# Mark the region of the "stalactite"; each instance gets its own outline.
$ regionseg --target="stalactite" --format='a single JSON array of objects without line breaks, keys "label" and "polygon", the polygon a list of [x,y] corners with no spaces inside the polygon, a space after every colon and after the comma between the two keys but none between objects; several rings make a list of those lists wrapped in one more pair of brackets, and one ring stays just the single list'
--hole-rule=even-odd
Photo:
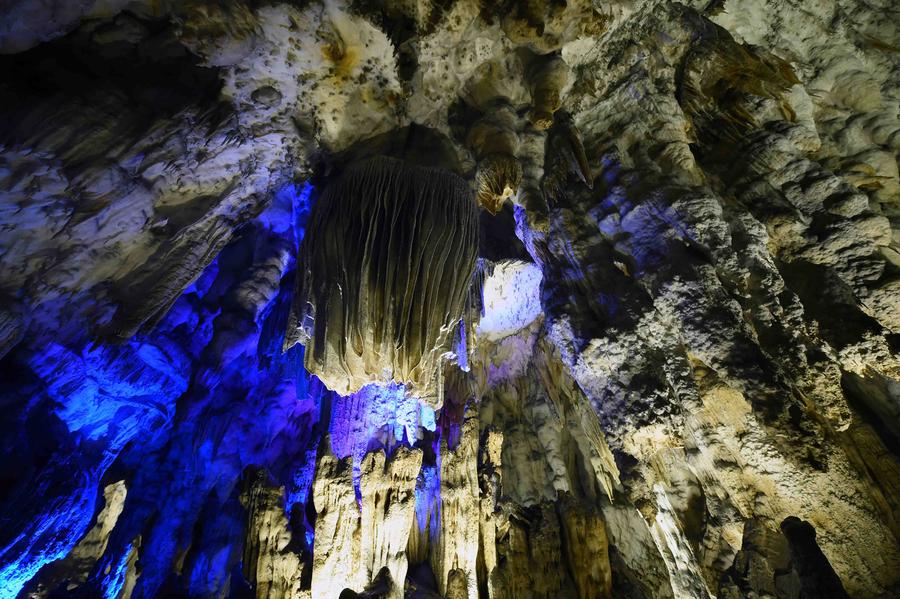
[{"label": "stalactite", "polygon": [[381,156],[351,167],[326,189],[315,208],[299,259],[305,269],[295,301],[295,328],[289,332],[287,346],[299,341],[306,345],[305,364],[308,371],[318,376],[330,389],[346,395],[371,382],[395,382],[408,385],[411,393],[434,407],[441,406],[441,361],[462,318],[474,268],[477,248],[477,209],[464,182],[449,172],[412,166]]},{"label": "stalactite", "polygon": [[551,54],[550,55],[533,57],[526,71],[526,76],[530,85],[533,104],[529,118],[533,126],[540,130],[547,130],[554,122],[554,115],[561,106],[565,88],[569,80],[569,68],[559,55]]},{"label": "stalactite", "polygon": [[504,202],[517,192],[522,178],[522,169],[515,157],[518,147],[518,136],[516,132],[519,120],[512,106],[507,102],[498,100],[485,107],[485,113],[471,125],[467,134],[467,144],[472,150],[478,163],[475,184],[477,202],[491,213],[496,215]]},{"label": "stalactite", "polygon": [[587,157],[579,133],[570,116],[561,111],[556,117],[547,137],[544,170],[544,175],[541,181],[541,185],[544,196],[548,202],[555,202],[568,186],[568,180],[571,174],[575,174],[581,182],[589,188],[593,188],[593,179]]}]

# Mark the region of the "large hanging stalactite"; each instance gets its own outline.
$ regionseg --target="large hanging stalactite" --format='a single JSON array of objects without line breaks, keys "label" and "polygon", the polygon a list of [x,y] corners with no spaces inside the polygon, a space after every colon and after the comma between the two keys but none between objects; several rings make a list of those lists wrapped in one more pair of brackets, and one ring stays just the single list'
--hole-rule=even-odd
[{"label": "large hanging stalactite", "polygon": [[478,241],[478,210],[465,181],[443,169],[416,167],[388,157],[378,157],[350,166],[324,193],[317,205],[299,257],[306,274],[298,280],[299,288],[293,311],[294,320],[285,342],[289,346],[301,341],[306,347],[305,366],[331,389],[346,396],[371,382],[392,380],[407,385],[411,393],[437,406],[441,403],[440,360],[449,347],[463,313],[475,265]]}]

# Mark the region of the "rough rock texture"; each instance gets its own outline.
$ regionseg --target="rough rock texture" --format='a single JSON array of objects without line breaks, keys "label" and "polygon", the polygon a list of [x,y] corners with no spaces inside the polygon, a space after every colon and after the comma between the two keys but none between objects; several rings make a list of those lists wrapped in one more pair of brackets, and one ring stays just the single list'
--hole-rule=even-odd
[{"label": "rough rock texture", "polygon": [[256,589],[256,596],[261,598],[278,597],[298,597],[302,595],[304,564],[292,546],[292,534],[284,508],[284,488],[269,486],[265,472],[261,471],[250,479],[249,488],[241,495],[241,502],[248,514],[247,529],[248,536],[245,540],[242,561],[244,577]]},{"label": "rough rock texture", "polygon": [[407,539],[413,524],[415,508],[414,488],[421,465],[421,450],[400,447],[389,460],[382,451],[368,453],[362,461],[358,505],[351,476],[351,460],[339,460],[327,454],[320,457],[313,486],[316,520],[313,572],[311,589],[314,597],[340,597],[345,588],[361,592],[386,568],[387,597],[403,597],[403,586],[397,583],[405,580],[408,564],[406,553]]},{"label": "rough rock texture", "polygon": [[890,0],[635,0],[631,2],[427,0],[320,1],[19,0],[0,9],[0,597],[419,597],[868,598],[900,595],[900,9]]}]

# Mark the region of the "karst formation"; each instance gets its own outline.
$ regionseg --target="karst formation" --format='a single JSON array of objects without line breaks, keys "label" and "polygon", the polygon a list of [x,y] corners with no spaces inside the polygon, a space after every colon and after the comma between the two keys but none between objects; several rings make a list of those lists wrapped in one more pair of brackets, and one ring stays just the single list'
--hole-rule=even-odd
[{"label": "karst formation", "polygon": [[0,599],[444,599],[874,599],[900,597],[900,6],[886,0],[4,0],[0,2]]}]

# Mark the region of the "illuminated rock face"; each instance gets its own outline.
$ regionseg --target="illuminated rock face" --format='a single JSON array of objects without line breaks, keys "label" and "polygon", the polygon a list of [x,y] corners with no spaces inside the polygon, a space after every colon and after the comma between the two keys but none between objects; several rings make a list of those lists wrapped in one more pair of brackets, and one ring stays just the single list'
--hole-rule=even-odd
[{"label": "illuminated rock face", "polygon": [[78,1],[13,0],[0,9],[0,591],[0,597],[450,598],[891,597],[900,595],[900,231],[898,14],[893,2],[768,0],[441,2]]},{"label": "illuminated rock face", "polygon": [[479,320],[476,332],[480,337],[490,341],[496,341],[509,336],[530,325],[541,314],[540,295],[541,272],[537,266],[529,262],[504,261],[491,266],[490,275],[485,278],[482,292],[483,304],[483,314]]}]

